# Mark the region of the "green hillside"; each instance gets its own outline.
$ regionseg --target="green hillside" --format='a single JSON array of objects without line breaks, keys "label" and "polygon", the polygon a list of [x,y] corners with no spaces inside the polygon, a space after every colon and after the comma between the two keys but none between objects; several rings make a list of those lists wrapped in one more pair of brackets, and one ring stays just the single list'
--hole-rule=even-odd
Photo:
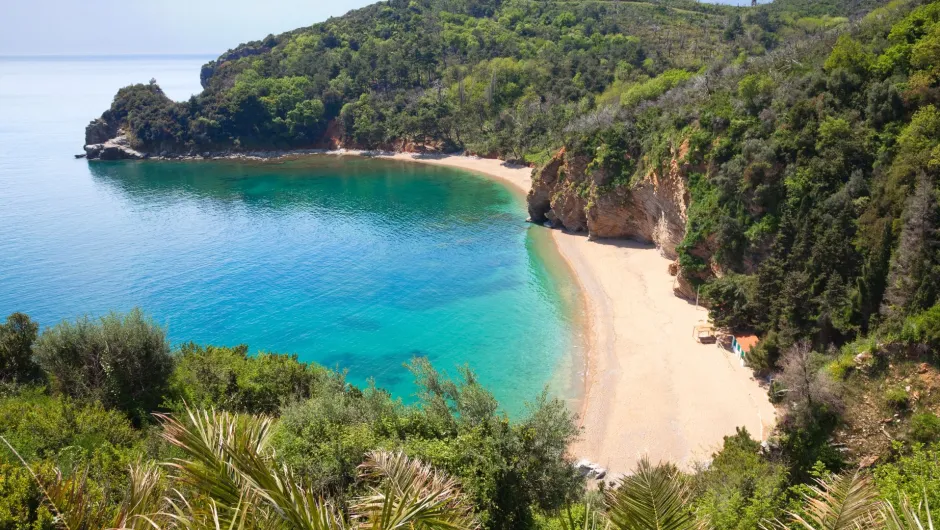
[{"label": "green hillside", "polygon": [[[676,283],[708,305],[715,324],[762,338],[746,360],[761,376],[773,377],[769,394],[779,405],[779,428],[764,446],[740,431],[701,469],[679,471],[668,464],[643,466],[622,481],[588,481],[574,472],[567,447],[577,432],[575,419],[558,402],[540,398],[525,417],[511,422],[470,372],[450,381],[420,360],[411,367],[422,392],[418,404],[406,406],[379,389],[351,387],[340,374],[279,355],[246,356],[246,349],[188,345],[171,352],[163,330],[137,313],[57,325],[42,332],[24,315],[12,315],[0,329],[0,434],[21,454],[0,450],[0,528],[102,528],[126,514],[147,514],[165,528],[606,528],[925,528],[940,515],[940,1],[782,0],[753,9],[684,2],[396,0],[231,50],[202,69],[204,92],[185,103],[170,102],[155,83],[124,88],[87,136],[102,141],[123,127],[132,146],[153,155],[325,146],[468,151],[533,163],[536,177],[529,205],[535,219],[600,236],[650,239],[675,258]],[[438,469],[407,462],[371,450],[401,451]],[[395,515],[413,509],[426,520],[395,526]],[[170,462],[163,472],[143,473],[138,462]],[[148,416],[152,410],[175,413],[180,422]],[[656,187],[667,180],[677,193],[661,194]],[[657,223],[633,223],[642,212]]]},{"label": "green hillside", "polygon": [[113,125],[125,125],[133,146],[146,151],[197,152],[228,149],[309,147],[328,144],[360,147],[461,149],[515,159],[542,160],[561,144],[566,123],[599,107],[621,103],[631,105],[654,98],[709,66],[760,56],[790,40],[844,24],[855,3],[782,3],[751,9],[676,0],[645,2],[539,2],[527,0],[479,2],[444,0],[394,1],[370,6],[320,24],[241,45],[204,66],[201,79],[206,90],[186,103],[172,103],[154,86],[137,85],[121,90],[105,119]]}]

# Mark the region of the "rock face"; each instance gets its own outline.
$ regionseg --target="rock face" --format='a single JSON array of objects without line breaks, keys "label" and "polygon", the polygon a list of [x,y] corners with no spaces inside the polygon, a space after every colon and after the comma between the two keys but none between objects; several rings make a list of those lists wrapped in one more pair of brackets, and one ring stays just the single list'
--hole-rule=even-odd
[{"label": "rock face", "polygon": [[527,197],[529,215],[533,222],[542,223],[549,222],[553,226],[575,231],[587,231],[591,238],[627,238],[655,244],[666,257],[675,260],[670,266],[670,273],[677,278],[675,292],[678,297],[693,298],[696,294],[690,280],[679,265],[677,247],[685,236],[690,195],[686,185],[686,175],[689,169],[684,163],[689,145],[684,143],[672,153],[669,163],[660,168],[651,169],[638,181],[629,186],[613,185],[613,179],[602,167],[587,171],[591,158],[586,155],[576,155],[562,149],[543,167],[535,172],[532,188]]},{"label": "rock face", "polygon": [[97,118],[91,122],[86,126],[85,135],[85,145],[102,144],[117,136],[117,127],[109,123],[102,118]]},{"label": "rock face", "polygon": [[668,258],[677,259],[676,248],[685,235],[689,197],[685,182],[685,169],[680,162],[688,147],[684,145],[673,157],[667,171],[649,171],[640,182],[628,187],[611,185],[612,178],[602,169],[595,169],[588,174],[587,167],[591,160],[585,155],[573,155],[563,150],[559,151],[548,164],[536,172],[533,187],[528,196],[529,215],[533,222],[549,222],[573,231],[587,231],[591,238],[627,238],[654,243]]},{"label": "rock face", "polygon": [[[107,139],[103,142],[89,143],[84,146],[87,159],[92,160],[96,159],[103,160],[142,159],[148,156],[130,147],[129,142],[123,131],[118,131],[118,135],[112,138]],[[89,140],[89,134],[86,128],[86,140]],[[92,139],[97,139],[98,137],[91,136]]]}]

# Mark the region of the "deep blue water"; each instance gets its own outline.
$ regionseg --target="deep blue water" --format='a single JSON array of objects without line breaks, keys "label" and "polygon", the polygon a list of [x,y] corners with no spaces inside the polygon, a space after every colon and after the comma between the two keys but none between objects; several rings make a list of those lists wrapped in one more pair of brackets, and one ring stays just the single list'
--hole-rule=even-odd
[{"label": "deep blue water", "polygon": [[85,314],[95,315],[140,306],[167,329],[171,340],[225,345],[248,344],[251,349],[295,353],[303,359],[349,369],[352,382],[364,383],[368,377],[407,400],[414,393],[410,376],[401,364],[418,355],[427,357],[438,367],[451,373],[466,363],[513,413],[549,383],[555,393],[568,394],[577,356],[576,289],[544,231],[526,224],[522,198],[499,184],[466,172],[405,163],[352,158],[324,157],[277,163],[196,162],[91,162],[71,157],[81,150],[84,125],[108,106],[117,87],[155,77],[173,99],[184,99],[198,90],[199,58],[143,59],[0,60],[0,314],[25,311],[44,326]]}]

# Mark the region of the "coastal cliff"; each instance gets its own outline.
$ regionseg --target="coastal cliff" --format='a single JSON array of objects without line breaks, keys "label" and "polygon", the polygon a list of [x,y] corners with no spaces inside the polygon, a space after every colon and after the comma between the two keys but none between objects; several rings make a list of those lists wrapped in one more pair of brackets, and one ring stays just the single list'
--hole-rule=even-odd
[{"label": "coastal cliff", "polygon": [[534,172],[532,188],[527,197],[528,212],[532,221],[576,232],[586,232],[591,239],[631,239],[655,245],[665,257],[675,260],[669,271],[679,277],[675,291],[678,296],[693,297],[694,291],[679,266],[677,248],[685,237],[690,199],[686,178],[690,165],[685,161],[689,148],[687,140],[676,149],[664,167],[652,167],[642,172],[635,182],[617,182],[609,168],[593,167],[590,155],[570,151],[564,148],[557,152],[550,161]]}]

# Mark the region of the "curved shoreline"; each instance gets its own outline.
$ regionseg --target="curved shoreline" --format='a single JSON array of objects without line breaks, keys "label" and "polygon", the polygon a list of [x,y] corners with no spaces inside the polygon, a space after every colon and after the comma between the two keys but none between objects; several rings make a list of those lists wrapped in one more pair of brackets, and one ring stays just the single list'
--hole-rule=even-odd
[{"label": "curved shoreline", "polygon": [[[579,286],[585,306],[586,340],[584,391],[579,415],[582,437],[572,448],[573,457],[586,458],[607,468],[613,477],[631,471],[640,457],[673,462],[686,470],[709,459],[727,435],[733,435],[737,427],[744,426],[755,439],[766,440],[775,422],[775,411],[759,381],[729,352],[711,345],[700,344],[693,338],[692,327],[707,317],[707,311],[673,295],[673,277],[668,274],[669,261],[654,247],[631,241],[615,240],[589,241],[586,236],[552,229],[552,238]],[[368,153],[338,150],[327,154],[370,156],[452,167],[479,173],[501,181],[526,194],[531,186],[531,169],[496,160],[454,155],[425,155],[405,153]]]},{"label": "curved shoreline", "polygon": [[[551,229],[552,240],[579,287],[585,325],[583,394],[578,409],[582,436],[571,448],[572,457],[586,459],[607,468],[611,478],[631,471],[640,457],[672,462],[688,470],[698,463],[708,461],[727,435],[734,435],[736,427],[745,426],[753,438],[766,440],[775,421],[775,411],[760,383],[728,351],[697,343],[691,334],[694,326],[707,318],[707,311],[673,295],[674,278],[668,274],[669,261],[653,246],[625,240],[589,241],[586,235]],[[230,154],[176,158],[184,160],[283,160],[311,156],[358,156],[442,166],[473,172],[501,182],[525,196],[532,187],[532,169],[498,160],[470,156],[351,150],[342,149]]]}]

